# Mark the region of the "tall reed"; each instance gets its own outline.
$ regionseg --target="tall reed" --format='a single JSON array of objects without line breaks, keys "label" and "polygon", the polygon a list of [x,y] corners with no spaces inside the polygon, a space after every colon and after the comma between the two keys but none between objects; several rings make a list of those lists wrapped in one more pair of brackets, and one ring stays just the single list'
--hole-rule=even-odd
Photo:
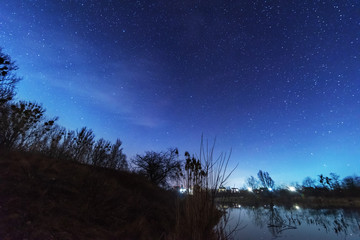
[{"label": "tall reed", "polygon": [[221,220],[225,213],[221,210],[217,208],[215,200],[218,195],[218,188],[226,183],[227,180],[237,166],[230,171],[227,171],[231,154],[222,153],[216,158],[214,157],[215,139],[210,148],[207,141],[205,146],[202,136],[200,147],[200,152],[199,156],[192,156],[187,152],[185,153],[186,163],[184,167],[179,174],[181,183],[186,187],[188,193],[183,196],[179,196],[177,207],[176,225],[175,232],[169,239],[229,239],[226,229],[226,220]]}]

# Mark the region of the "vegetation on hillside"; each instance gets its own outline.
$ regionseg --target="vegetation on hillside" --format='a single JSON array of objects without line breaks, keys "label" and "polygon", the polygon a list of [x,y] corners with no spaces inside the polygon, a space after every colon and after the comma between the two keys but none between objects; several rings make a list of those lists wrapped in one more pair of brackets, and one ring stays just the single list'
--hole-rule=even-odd
[{"label": "vegetation on hillside", "polygon": [[[178,159],[179,153],[177,149],[171,149],[166,152],[148,152],[144,155],[137,155],[132,161],[134,168],[130,169],[119,139],[114,143],[101,138],[96,140],[93,130],[84,127],[75,131],[67,129],[57,124],[58,118],[47,118],[45,109],[39,103],[20,101],[14,101],[16,83],[21,79],[16,76],[17,66],[8,55],[4,54],[0,48],[0,201],[0,238],[5,239],[223,239],[228,238],[222,227],[214,228],[224,214],[217,209],[214,201],[217,187],[225,182],[226,165],[228,160],[221,158],[219,162],[213,162],[212,155],[203,162],[194,158],[190,161],[190,154],[186,153],[186,165]],[[180,197],[177,192],[166,190],[173,181],[184,181],[192,184],[186,186],[192,189],[192,195],[186,194]],[[184,166],[187,176],[181,173]],[[215,163],[220,167],[216,173]],[[198,171],[203,165],[204,171]]]},{"label": "vegetation on hillside", "polygon": [[76,162],[51,159],[42,155],[36,154],[1,151],[0,159],[0,239],[159,239],[175,231],[176,219],[176,204],[177,195],[173,192],[161,189],[137,174],[128,172],[81,164]]},{"label": "vegetation on hillside", "polygon": [[[113,143],[102,138],[96,138],[94,132],[86,127],[75,130],[69,130],[57,124],[58,117],[49,118],[44,107],[36,102],[14,101],[16,83],[21,79],[16,75],[17,65],[0,48],[0,238],[5,239],[197,239],[227,239],[230,235],[225,230],[226,219],[224,213],[217,208],[217,203],[222,197],[231,202],[239,202],[250,205],[281,204],[304,203],[309,200],[313,202],[319,202],[319,198],[360,198],[360,178],[356,176],[348,176],[342,180],[333,172],[328,177],[320,173],[318,183],[307,176],[302,185],[296,184],[290,189],[275,186],[275,182],[268,173],[260,170],[257,175],[259,180],[252,176],[247,179],[248,190],[241,190],[237,192],[219,192],[232,172],[227,169],[230,155],[222,154],[218,157],[214,157],[214,144],[210,147],[202,141],[199,156],[194,156],[186,151],[183,160],[175,147],[163,152],[146,151],[144,155],[138,154],[129,163],[122,147],[122,142],[119,138]],[[185,190],[185,194],[181,195],[176,191],[170,190],[172,185],[182,186]],[[344,202],[320,201],[323,205],[346,206]],[[357,200],[351,199],[349,206],[360,206]]]}]

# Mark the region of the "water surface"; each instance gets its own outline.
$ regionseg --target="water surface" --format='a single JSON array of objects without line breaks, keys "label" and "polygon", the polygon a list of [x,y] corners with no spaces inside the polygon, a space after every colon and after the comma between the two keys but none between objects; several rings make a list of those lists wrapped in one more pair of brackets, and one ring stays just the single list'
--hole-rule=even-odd
[{"label": "water surface", "polygon": [[237,225],[237,229],[232,235],[234,239],[239,240],[281,239],[286,240],[336,240],[340,239],[353,240],[360,240],[360,209],[303,209],[298,206],[288,209],[279,206],[254,208],[252,207],[243,207],[239,206],[233,207],[227,209],[227,215],[228,219],[227,229],[233,230]]}]

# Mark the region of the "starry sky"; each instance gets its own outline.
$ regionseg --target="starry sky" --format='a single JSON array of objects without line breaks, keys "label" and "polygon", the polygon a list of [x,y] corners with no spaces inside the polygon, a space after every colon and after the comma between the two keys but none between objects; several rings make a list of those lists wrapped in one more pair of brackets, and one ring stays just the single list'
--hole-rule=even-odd
[{"label": "starry sky", "polygon": [[58,0],[13,0],[1,2],[0,11],[0,47],[15,60],[20,68],[18,74],[24,78],[18,85],[16,98],[42,103],[50,117],[59,116],[59,123],[71,130],[86,126],[94,130],[96,136],[113,141],[119,137],[123,142],[124,152],[130,157],[148,150],[162,151],[170,147],[178,147],[181,152],[199,153],[201,135],[211,143],[216,136],[216,153],[232,151],[230,168],[239,164],[227,184],[241,186],[246,178],[257,173],[259,169],[269,172],[276,184],[288,184],[295,181],[301,182],[307,176],[315,177],[321,173],[335,172],[342,177],[360,172],[360,2],[356,0],[332,1],[307,0],[303,1],[247,0],[179,0],[175,1],[131,0]]}]

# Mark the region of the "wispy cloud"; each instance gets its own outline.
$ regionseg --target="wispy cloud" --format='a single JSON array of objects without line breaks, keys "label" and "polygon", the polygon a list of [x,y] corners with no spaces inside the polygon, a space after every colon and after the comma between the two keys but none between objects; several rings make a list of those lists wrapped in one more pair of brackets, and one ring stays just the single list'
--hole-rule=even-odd
[{"label": "wispy cloud", "polygon": [[[75,98],[81,98],[94,108],[102,110],[115,115],[128,123],[153,128],[167,124],[160,118],[164,108],[169,107],[170,101],[160,96],[154,100],[153,94],[156,89],[156,68],[154,61],[146,58],[131,59],[125,60],[101,59],[98,48],[85,41],[80,37],[69,33],[69,35],[42,28],[33,28],[28,31],[23,31],[14,44],[21,47],[17,50],[21,55],[19,63],[21,67],[21,74],[36,84],[48,89],[54,89],[60,92]],[[25,19],[17,18],[12,24],[26,28],[30,26]],[[89,69],[89,65],[94,66]]]}]

